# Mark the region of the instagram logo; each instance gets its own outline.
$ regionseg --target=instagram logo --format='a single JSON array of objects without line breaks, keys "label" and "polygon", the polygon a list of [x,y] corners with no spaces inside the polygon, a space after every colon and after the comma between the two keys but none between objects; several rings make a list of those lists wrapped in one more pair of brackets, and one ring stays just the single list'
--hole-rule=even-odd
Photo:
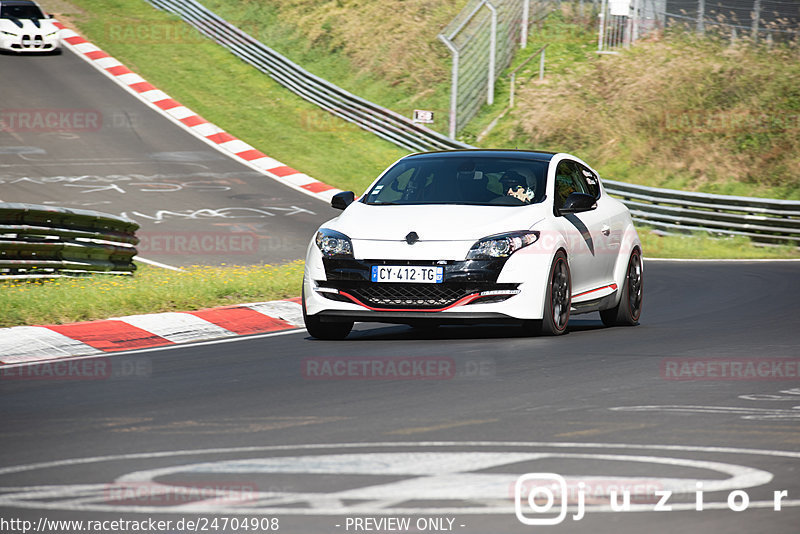
[{"label": "instagram logo", "polygon": [[[521,476],[517,479],[514,489],[515,511],[517,517],[520,522],[527,525],[557,525],[565,520],[567,512],[567,483],[563,476],[553,473],[529,473]],[[549,514],[554,507],[557,497],[560,502],[558,514],[541,517],[536,517],[540,514]],[[527,510],[523,511],[523,500],[527,505]]]}]

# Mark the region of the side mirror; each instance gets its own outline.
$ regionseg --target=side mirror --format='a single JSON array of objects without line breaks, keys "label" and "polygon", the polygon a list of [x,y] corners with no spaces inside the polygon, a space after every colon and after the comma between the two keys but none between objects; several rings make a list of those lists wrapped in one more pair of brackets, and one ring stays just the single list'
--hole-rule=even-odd
[{"label": "side mirror", "polygon": [[342,210],[346,209],[350,204],[354,202],[355,198],[354,192],[350,191],[344,191],[334,195],[331,200],[331,207]]},{"label": "side mirror", "polygon": [[579,213],[596,209],[596,198],[593,196],[585,193],[573,192],[568,196],[563,205],[559,210],[560,215],[561,214]]}]

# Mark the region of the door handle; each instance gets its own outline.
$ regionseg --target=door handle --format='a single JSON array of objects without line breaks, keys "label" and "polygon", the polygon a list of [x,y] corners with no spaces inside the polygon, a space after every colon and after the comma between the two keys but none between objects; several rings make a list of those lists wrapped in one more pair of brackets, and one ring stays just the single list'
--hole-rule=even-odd
[{"label": "door handle", "polygon": [[603,225],[603,226],[601,229],[602,234],[606,236],[609,236],[610,234],[610,227],[607,225]]}]

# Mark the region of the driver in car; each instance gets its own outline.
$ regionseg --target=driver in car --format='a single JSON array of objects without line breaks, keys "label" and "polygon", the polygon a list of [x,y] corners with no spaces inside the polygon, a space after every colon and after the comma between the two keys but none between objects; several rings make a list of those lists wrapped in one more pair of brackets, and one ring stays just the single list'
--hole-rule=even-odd
[{"label": "driver in car", "polygon": [[529,186],[525,177],[513,170],[509,170],[504,173],[500,180],[503,190],[505,195],[513,197],[526,204],[530,204],[535,199],[535,190]]}]

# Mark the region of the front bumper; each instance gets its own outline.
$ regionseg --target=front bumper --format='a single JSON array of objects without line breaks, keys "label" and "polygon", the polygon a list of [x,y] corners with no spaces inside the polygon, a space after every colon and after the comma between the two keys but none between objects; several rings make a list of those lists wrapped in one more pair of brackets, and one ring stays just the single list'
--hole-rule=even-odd
[{"label": "front bumper", "polygon": [[[313,245],[307,257],[304,281],[305,306],[309,315],[318,315],[322,320],[339,321],[345,320],[399,323],[409,323],[425,320],[443,323],[460,323],[541,319],[549,260],[543,254],[523,254],[524,249],[505,259],[455,261],[451,260],[365,260],[324,258]],[[442,266],[444,270],[443,282],[439,284],[387,283],[372,282],[370,278],[371,268],[376,265]]]},{"label": "front bumper", "polygon": [[16,52],[22,52],[29,53],[55,51],[61,47],[61,41],[59,35],[48,37],[43,35],[25,34],[12,36],[4,34],[0,34],[0,49]]}]

